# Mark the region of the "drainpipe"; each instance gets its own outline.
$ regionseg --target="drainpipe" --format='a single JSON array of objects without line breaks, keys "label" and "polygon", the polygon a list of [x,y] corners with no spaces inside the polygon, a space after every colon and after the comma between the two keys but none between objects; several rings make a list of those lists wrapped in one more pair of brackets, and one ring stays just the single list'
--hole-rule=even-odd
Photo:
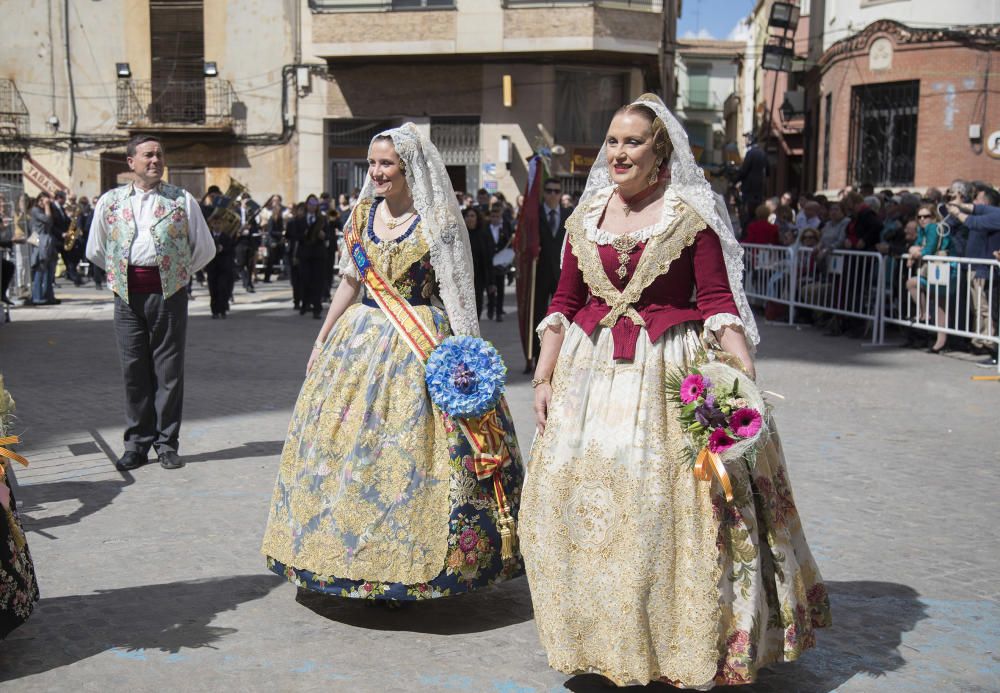
[{"label": "drainpipe", "polygon": [[72,182],[78,117],[75,99],[75,89],[72,70],[70,48],[70,27],[69,16],[70,4],[69,0],[64,0],[64,39],[65,63],[69,92],[69,102],[71,114],[70,123],[69,158],[69,175]]}]

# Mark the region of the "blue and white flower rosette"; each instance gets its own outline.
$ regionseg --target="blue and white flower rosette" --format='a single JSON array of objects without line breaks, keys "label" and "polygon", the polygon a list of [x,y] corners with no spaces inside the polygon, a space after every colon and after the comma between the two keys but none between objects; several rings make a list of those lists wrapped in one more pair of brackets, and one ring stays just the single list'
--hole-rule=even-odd
[{"label": "blue and white flower rosette", "polygon": [[465,419],[480,417],[495,409],[504,391],[507,370],[500,354],[492,344],[478,337],[466,336],[453,336],[445,339],[433,350],[426,363],[426,382],[431,399],[437,407],[450,416]]}]

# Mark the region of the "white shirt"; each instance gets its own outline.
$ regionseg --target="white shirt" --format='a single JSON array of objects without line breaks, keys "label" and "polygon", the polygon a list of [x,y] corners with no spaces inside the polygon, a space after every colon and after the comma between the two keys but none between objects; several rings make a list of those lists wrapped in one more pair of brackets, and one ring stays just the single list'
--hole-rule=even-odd
[{"label": "white shirt", "polygon": [[[157,266],[155,241],[150,230],[156,220],[154,214],[157,188],[144,192],[130,184],[126,202],[132,209],[136,230],[129,252],[129,264],[133,266],[153,267]],[[194,197],[185,190],[185,206],[188,222],[188,236],[191,249],[191,273],[201,270],[216,254],[216,245],[199,206]],[[105,212],[108,198],[106,194],[101,196],[95,208],[86,250],[87,259],[103,268],[107,268],[106,243],[109,228],[105,221]]]},{"label": "white shirt", "polygon": [[499,244],[500,236],[501,225],[490,225],[490,230],[495,243],[495,244]]}]

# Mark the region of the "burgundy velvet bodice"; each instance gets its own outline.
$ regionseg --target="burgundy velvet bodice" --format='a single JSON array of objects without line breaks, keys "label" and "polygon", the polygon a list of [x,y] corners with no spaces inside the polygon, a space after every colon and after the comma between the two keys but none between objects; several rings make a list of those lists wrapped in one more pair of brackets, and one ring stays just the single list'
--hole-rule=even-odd
[{"label": "burgundy velvet bodice", "polygon": [[[690,321],[703,321],[719,313],[739,314],[732,295],[720,242],[714,231],[706,227],[696,235],[693,243],[685,248],[665,273],[658,276],[642,293],[639,300],[632,306],[642,318],[650,341],[655,342],[671,327]],[[611,309],[602,298],[593,294],[586,282],[571,244],[568,240],[558,287],[547,314],[560,313],[579,326],[590,336]],[[624,290],[633,275],[647,244],[641,242],[630,254],[625,279],[618,278],[618,252],[610,245],[598,245],[598,251],[605,273],[618,291]],[[633,360],[641,326],[623,314],[613,325],[614,359]]]}]

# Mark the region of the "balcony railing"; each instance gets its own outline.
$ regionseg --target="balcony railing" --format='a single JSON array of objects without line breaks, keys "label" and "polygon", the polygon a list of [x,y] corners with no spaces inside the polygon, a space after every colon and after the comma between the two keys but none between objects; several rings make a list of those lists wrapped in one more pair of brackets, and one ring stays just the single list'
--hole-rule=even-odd
[{"label": "balcony railing", "polygon": [[0,79],[0,138],[16,138],[29,135],[29,114],[26,106],[13,80],[7,79]]},{"label": "balcony railing", "polygon": [[154,129],[213,129],[240,133],[244,131],[246,118],[245,105],[238,101],[230,81],[214,79],[195,81],[164,81],[120,79],[117,86],[117,104],[118,126],[130,130],[149,128]]},{"label": "balcony railing", "polygon": [[[310,9],[316,13],[335,12],[454,9],[456,0],[309,0]],[[502,0],[503,8],[566,6],[595,6],[658,11],[662,10],[662,0]]]},{"label": "balcony railing", "polygon": [[479,125],[478,121],[463,123],[459,122],[445,123],[436,123],[432,121],[430,129],[430,138],[437,148],[448,165],[479,165],[480,158]]},{"label": "balcony railing", "polygon": [[662,10],[664,0],[502,0],[503,6],[507,8],[536,7],[563,6],[589,6],[656,11]]},{"label": "balcony railing", "polygon": [[369,11],[407,10],[438,10],[455,8],[455,0],[309,0],[310,9],[314,12],[346,12]]}]

